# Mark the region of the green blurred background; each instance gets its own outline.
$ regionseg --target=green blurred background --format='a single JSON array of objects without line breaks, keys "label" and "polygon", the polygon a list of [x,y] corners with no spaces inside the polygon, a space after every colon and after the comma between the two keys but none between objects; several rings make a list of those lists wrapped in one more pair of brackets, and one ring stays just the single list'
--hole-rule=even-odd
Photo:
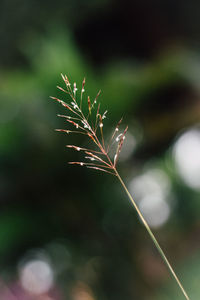
[{"label": "green blurred background", "polygon": [[66,124],[56,117],[56,113],[64,113],[64,108],[50,100],[49,95],[66,98],[56,89],[56,85],[62,85],[60,73],[67,74],[72,81],[76,81],[80,91],[82,79],[86,76],[86,93],[93,98],[100,88],[102,92],[100,99],[102,107],[108,110],[104,133],[108,136],[116,123],[123,116],[123,126],[129,124],[129,130],[119,164],[120,173],[152,228],[192,300],[200,299],[200,129],[199,125],[200,115],[200,1],[172,0],[157,1],[67,0],[50,1],[26,0],[1,0],[0,7],[0,300],[153,300],[184,299],[169,273],[118,182],[111,176],[91,170],[66,165],[69,160],[80,160],[80,154],[66,149],[65,144],[86,145],[79,137],[55,133],[54,128],[66,128]]}]

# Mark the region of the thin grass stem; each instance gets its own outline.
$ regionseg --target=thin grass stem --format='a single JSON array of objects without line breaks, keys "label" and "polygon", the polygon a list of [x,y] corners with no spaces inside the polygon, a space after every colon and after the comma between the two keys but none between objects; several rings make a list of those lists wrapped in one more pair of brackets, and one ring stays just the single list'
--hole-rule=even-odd
[{"label": "thin grass stem", "polygon": [[116,175],[124,189],[130,200],[137,212],[142,222],[150,236],[154,244],[161,256],[163,260],[167,266],[172,276],[173,277],[180,288],[183,294],[187,300],[191,300],[190,299],[182,285],[176,274],[168,260],[162,249],[154,235],[148,224],[144,218],[141,212],[133,198],[129,192],[125,184],[119,174],[117,170],[115,168],[115,171]]}]

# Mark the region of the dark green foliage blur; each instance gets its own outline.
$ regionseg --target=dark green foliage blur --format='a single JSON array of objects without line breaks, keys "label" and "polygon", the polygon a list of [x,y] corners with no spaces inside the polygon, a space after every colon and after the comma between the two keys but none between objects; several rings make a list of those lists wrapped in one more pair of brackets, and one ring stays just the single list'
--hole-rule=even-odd
[{"label": "dark green foliage blur", "polygon": [[[199,144],[200,96],[199,15],[200,3],[196,1],[129,1],[93,0],[43,1],[1,0],[0,5],[0,299],[5,300],[153,300],[184,299],[168,272],[120,185],[114,177],[91,170],[68,165],[68,161],[80,161],[81,154],[65,148],[66,143],[86,147],[88,142],[76,135],[66,135],[55,132],[54,128],[67,128],[67,124],[55,115],[66,113],[63,107],[48,97],[55,96],[67,101],[67,97],[55,87],[63,84],[60,73],[67,74],[72,82],[76,82],[80,92],[82,80],[86,77],[85,93],[93,99],[101,88],[100,100],[102,111],[109,110],[104,124],[105,136],[109,137],[116,124],[123,115],[123,128],[129,124],[129,134],[119,167],[120,173],[137,202],[145,204],[145,208],[156,217],[161,215],[164,219],[155,224],[153,219],[152,228],[185,287],[192,299],[199,299],[200,261],[199,221],[200,209],[200,171],[192,158],[200,152]],[[175,152],[176,143],[183,134],[191,131],[197,135],[187,135],[188,142],[182,152],[196,139],[190,151],[185,153],[187,164],[184,170],[177,166]],[[31,289],[26,280],[30,263],[40,261],[46,264],[52,277],[45,287],[46,276],[40,264],[32,278]],[[157,211],[152,210],[155,205],[154,194],[156,199],[164,198]],[[143,199],[150,194],[153,198],[150,207]]]}]

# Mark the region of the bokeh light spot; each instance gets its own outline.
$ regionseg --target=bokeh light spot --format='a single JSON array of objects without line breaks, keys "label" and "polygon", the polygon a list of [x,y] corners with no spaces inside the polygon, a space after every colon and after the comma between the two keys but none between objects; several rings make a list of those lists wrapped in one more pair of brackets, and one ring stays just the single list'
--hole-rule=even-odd
[{"label": "bokeh light spot", "polygon": [[48,262],[41,260],[36,260],[36,259],[28,262],[21,267],[20,274],[20,281],[23,288],[27,291],[33,294],[38,295],[48,292],[51,287],[52,287],[53,281],[53,272]]},{"label": "bokeh light spot", "polygon": [[151,169],[136,177],[131,181],[130,186],[130,191],[134,196],[137,202],[140,209],[150,226],[155,228],[160,227],[165,224],[168,219],[170,215],[170,207],[168,202],[167,202],[169,195],[171,187],[169,179],[166,173],[159,169]]},{"label": "bokeh light spot", "polygon": [[140,209],[143,213],[148,223],[154,228],[159,227],[165,223],[168,219],[170,214],[170,208],[168,203],[161,198],[160,197],[152,196],[147,196],[149,197],[145,197],[140,201],[139,206]]},{"label": "bokeh light spot", "polygon": [[181,135],[175,143],[173,149],[173,156],[177,170],[181,177],[188,186],[194,189],[196,189],[200,190],[200,130],[198,129],[190,129]]}]

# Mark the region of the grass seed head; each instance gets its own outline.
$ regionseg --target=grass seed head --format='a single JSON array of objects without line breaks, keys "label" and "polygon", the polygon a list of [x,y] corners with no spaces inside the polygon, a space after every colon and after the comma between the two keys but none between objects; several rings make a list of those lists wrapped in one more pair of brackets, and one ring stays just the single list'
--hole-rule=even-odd
[{"label": "grass seed head", "polygon": [[[71,112],[71,115],[64,115],[58,114],[58,117],[66,118],[64,119],[75,128],[74,130],[62,129],[56,129],[56,131],[67,133],[76,133],[83,134],[89,137],[93,144],[94,149],[83,148],[73,145],[67,145],[66,148],[71,148],[77,151],[82,151],[86,154],[85,159],[93,162],[70,162],[70,164],[76,165],[85,166],[92,169],[101,171],[116,175],[116,166],[124,141],[125,137],[128,127],[121,133],[115,138],[116,133],[118,132],[122,121],[122,119],[119,121],[110,139],[109,143],[105,146],[104,137],[103,127],[104,125],[103,120],[106,119],[107,110],[101,115],[100,108],[100,102],[95,110],[95,108],[99,96],[101,92],[101,90],[98,92],[93,102],[91,102],[89,95],[87,98],[88,114],[82,108],[83,94],[85,91],[85,77],[82,82],[82,86],[80,96],[80,101],[76,101],[77,87],[76,82],[73,83],[73,90],[72,90],[70,81],[66,75],[60,74],[65,84],[66,89],[59,86],[57,86],[58,89],[68,95],[70,103],[66,103],[62,100],[55,97],[50,97],[54,100],[60,103],[60,104]],[[109,154],[111,144],[114,138],[118,142],[115,153],[114,158],[111,158]],[[95,119],[95,122],[92,121]]]}]

